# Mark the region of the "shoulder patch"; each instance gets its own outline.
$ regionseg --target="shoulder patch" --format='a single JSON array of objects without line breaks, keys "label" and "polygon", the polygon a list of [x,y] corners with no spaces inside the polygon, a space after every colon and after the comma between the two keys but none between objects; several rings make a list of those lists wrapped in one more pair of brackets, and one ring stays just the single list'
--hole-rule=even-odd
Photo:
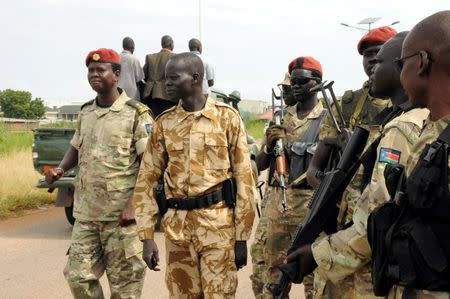
[{"label": "shoulder patch", "polygon": [[160,117],[166,114],[171,111],[175,110],[177,106],[177,105],[174,106],[164,111],[155,118],[155,120],[159,119]]},{"label": "shoulder patch", "polygon": [[379,162],[382,162],[390,164],[395,165],[399,164],[400,160],[401,152],[390,148],[385,148],[381,147],[380,149],[379,158]]},{"label": "shoulder patch", "polygon": [[153,117],[151,110],[144,104],[136,100],[132,99],[131,99],[127,101],[126,104],[134,108],[138,111],[138,114],[141,115],[144,113],[151,113],[149,114]]},{"label": "shoulder patch", "polygon": [[93,99],[83,104],[82,105],[80,108],[80,111],[86,106],[92,105],[94,103],[95,99]]}]

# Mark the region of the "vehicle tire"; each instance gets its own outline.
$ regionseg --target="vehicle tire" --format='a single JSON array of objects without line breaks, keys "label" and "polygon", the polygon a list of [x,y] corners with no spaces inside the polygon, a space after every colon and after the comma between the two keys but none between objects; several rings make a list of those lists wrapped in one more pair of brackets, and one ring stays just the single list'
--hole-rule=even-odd
[{"label": "vehicle tire", "polygon": [[65,209],[65,213],[67,221],[72,225],[74,225],[75,221],[75,219],[73,215],[73,205],[69,207],[64,207]]}]

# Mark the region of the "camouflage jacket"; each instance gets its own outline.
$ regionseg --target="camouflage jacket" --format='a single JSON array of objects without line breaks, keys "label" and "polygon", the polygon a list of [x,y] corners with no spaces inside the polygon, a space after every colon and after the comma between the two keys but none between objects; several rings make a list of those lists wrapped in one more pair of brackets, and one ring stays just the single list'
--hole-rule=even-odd
[{"label": "camouflage jacket", "polygon": [[[256,190],[252,175],[245,130],[239,113],[228,105],[213,100],[209,97],[204,108],[195,112],[186,112],[183,108],[181,103],[162,114],[156,119],[142,162],[133,199],[136,211],[135,216],[138,226],[139,235],[141,239],[153,239],[154,227],[159,210],[155,200],[155,189],[159,179],[163,176],[166,197],[183,199],[197,197],[214,191],[221,187],[220,183],[228,178],[235,177],[237,186],[237,199],[234,214],[235,240],[246,240],[250,237],[254,216],[254,199],[256,195]],[[162,221],[166,235],[170,240],[183,242],[185,238],[183,231],[188,211],[169,209]],[[213,229],[220,229],[211,209],[194,210],[198,217],[208,219]],[[222,201],[216,207],[221,208],[226,207]]]},{"label": "camouflage jacket", "polygon": [[[316,270],[319,275],[336,283],[350,275],[354,275],[355,284],[364,280],[357,276],[362,272],[369,272],[365,268],[370,267],[371,254],[366,233],[368,214],[378,206],[389,199],[384,180],[384,169],[387,163],[394,164],[400,163],[405,164],[411,154],[413,146],[418,140],[420,130],[429,113],[428,109],[413,109],[397,117],[385,125],[381,133],[382,138],[377,150],[377,157],[370,183],[364,190],[356,204],[353,216],[353,224],[348,228],[337,232],[313,243],[312,248],[314,257],[318,265]],[[371,284],[364,289],[371,290]]]},{"label": "camouflage jacket", "polygon": [[98,106],[95,99],[83,105],[79,115],[76,131],[71,141],[71,145],[78,150],[78,159],[79,171],[75,180],[74,215],[76,219],[88,221],[116,221],[133,191],[139,166],[139,156],[143,153],[153,121],[147,107],[137,101],[129,102],[130,99],[123,90],[112,106],[105,108]]}]

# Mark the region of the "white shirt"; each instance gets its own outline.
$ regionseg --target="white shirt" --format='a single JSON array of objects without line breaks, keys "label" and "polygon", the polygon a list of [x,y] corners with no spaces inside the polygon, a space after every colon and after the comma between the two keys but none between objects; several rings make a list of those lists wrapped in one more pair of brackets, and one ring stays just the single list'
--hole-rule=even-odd
[{"label": "white shirt", "polygon": [[210,89],[208,84],[208,80],[214,80],[215,75],[214,73],[214,69],[211,63],[203,56],[202,56],[200,52],[196,51],[192,51],[191,53],[193,53],[199,56],[202,60],[204,67],[204,74],[202,86],[203,92],[204,94],[208,94],[210,93]]},{"label": "white shirt", "polygon": [[143,70],[139,61],[131,52],[125,50],[120,54],[121,58],[121,70],[118,83],[118,86],[124,90],[129,97],[136,100],[140,100],[140,95],[136,83],[140,81],[144,78]]}]

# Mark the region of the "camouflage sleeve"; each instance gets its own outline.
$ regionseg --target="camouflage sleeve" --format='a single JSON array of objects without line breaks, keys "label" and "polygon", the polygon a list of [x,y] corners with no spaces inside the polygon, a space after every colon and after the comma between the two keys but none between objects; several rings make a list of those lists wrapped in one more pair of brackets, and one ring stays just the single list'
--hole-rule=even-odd
[{"label": "camouflage sleeve", "polygon": [[234,212],[235,216],[236,240],[248,240],[251,234],[255,214],[254,213],[254,201],[256,193],[256,188],[253,178],[249,154],[245,129],[241,118],[236,114],[232,119],[231,132],[228,132],[228,135],[231,140],[230,144],[229,153],[233,176],[235,178],[237,187],[237,196],[235,210]]},{"label": "camouflage sleeve", "polygon": [[80,148],[80,133],[81,121],[81,117],[82,113],[80,112],[77,119],[77,123],[76,127],[75,132],[70,142],[70,143],[75,149],[79,150]]},{"label": "camouflage sleeve", "polygon": [[137,154],[140,155],[144,153],[146,146],[148,137],[152,129],[153,125],[153,120],[150,114],[150,113],[147,112],[143,113],[138,116],[136,126],[134,132],[133,141],[135,144]]},{"label": "camouflage sleeve", "polygon": [[326,277],[330,280],[335,283],[352,274],[369,262],[371,257],[371,251],[367,239],[367,220],[370,213],[377,207],[389,199],[384,179],[384,169],[387,164],[405,164],[410,154],[414,143],[417,139],[419,134],[419,128],[411,123],[403,123],[384,130],[384,135],[377,149],[377,159],[371,181],[362,194],[356,205],[353,217],[353,225],[346,229],[340,231],[312,244],[313,255],[318,265],[317,272],[322,276]]},{"label": "camouflage sleeve", "polygon": [[156,201],[156,196],[155,191],[159,180],[167,163],[164,144],[164,139],[161,124],[157,122],[155,122],[150,134],[145,151],[144,152],[139,171],[133,196],[133,201],[135,209],[135,217],[138,229],[138,235],[141,240],[149,239],[153,239],[154,235],[154,226],[156,222],[159,211]]}]

